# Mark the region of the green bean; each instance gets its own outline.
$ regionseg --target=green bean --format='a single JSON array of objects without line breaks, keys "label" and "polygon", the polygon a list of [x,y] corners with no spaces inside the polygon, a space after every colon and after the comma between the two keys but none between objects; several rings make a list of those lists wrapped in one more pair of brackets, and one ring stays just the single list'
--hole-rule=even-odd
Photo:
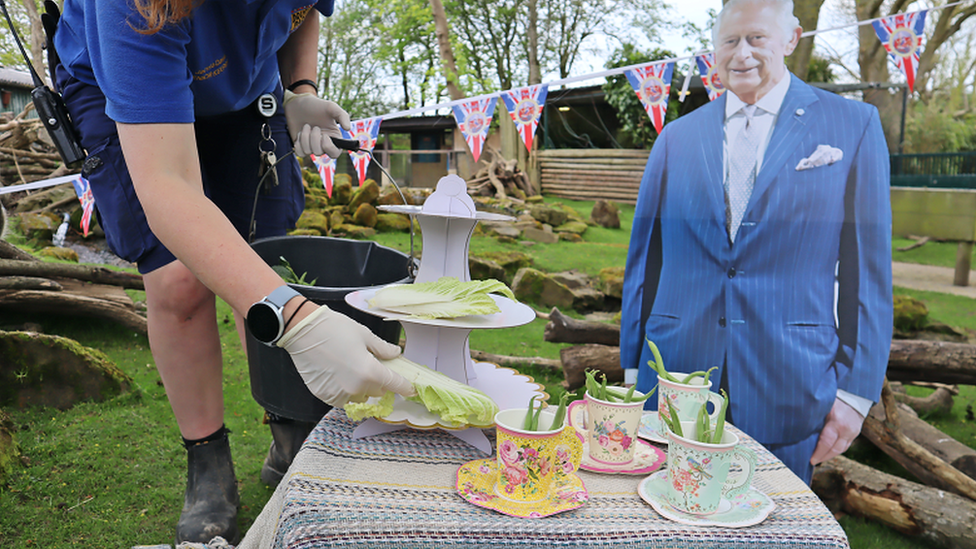
[{"label": "green bean", "polygon": [[602,374],[602,382],[600,388],[600,395],[596,398],[606,401],[608,400],[607,395],[607,388],[606,390],[607,382],[606,374]]},{"label": "green bean", "polygon": [[587,390],[591,397],[595,398],[599,398],[599,384],[596,380],[595,375],[595,371],[591,370],[587,370],[585,373],[586,379],[585,385]]},{"label": "green bean", "polygon": [[679,436],[684,436],[682,430],[680,419],[676,410],[673,406],[670,400],[666,400],[667,404],[670,414],[670,422],[669,422],[671,430],[673,433]]},{"label": "green bean", "polygon": [[699,409],[697,421],[697,427],[696,440],[699,442],[711,442],[711,438],[707,436],[709,431],[710,431],[709,418],[707,411],[707,403],[702,405]]},{"label": "green bean", "polygon": [[729,399],[728,395],[724,389],[720,389],[724,400],[716,422],[715,430],[712,439],[712,443],[717,444],[721,443],[724,433],[725,417],[729,403]]},{"label": "green bean", "polygon": [[679,382],[674,376],[667,372],[664,366],[662,357],[656,345],[648,338],[645,339],[654,357],[655,361],[649,361],[648,364],[663,378],[673,382]]},{"label": "green bean", "polygon": [[555,413],[551,427],[551,430],[562,428],[565,421],[565,417],[569,395],[569,393],[562,393],[558,407]]},{"label": "green bean", "polygon": [[645,401],[653,395],[656,391],[658,387],[657,383],[652,389],[652,390],[642,396],[635,399],[632,399],[632,402],[643,402]]},{"label": "green bean", "polygon": [[703,385],[708,385],[708,381],[710,376],[711,371],[717,369],[717,367],[714,367],[706,371],[698,371],[688,374],[681,383],[684,384],[688,384],[693,379],[699,377],[703,377],[704,381]]},{"label": "green bean", "polygon": [[530,400],[525,418],[523,422],[523,430],[528,431],[534,430],[532,427],[532,420],[534,407],[534,403],[538,395],[533,395]]},{"label": "green bean", "polygon": [[631,386],[626,394],[623,398],[623,402],[627,403],[631,402],[636,386],[636,384],[632,385]]}]

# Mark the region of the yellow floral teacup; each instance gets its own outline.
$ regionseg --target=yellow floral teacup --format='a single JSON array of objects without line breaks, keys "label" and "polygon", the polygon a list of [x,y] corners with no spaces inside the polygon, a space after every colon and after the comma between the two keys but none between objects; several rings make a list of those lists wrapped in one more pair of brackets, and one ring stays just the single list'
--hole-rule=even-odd
[{"label": "yellow floral teacup", "polygon": [[499,411],[495,417],[498,479],[495,485],[495,492],[504,499],[520,502],[536,502],[549,498],[551,490],[567,476],[573,474],[578,470],[582,456],[582,443],[573,428],[563,425],[552,425],[554,414],[546,410],[540,412],[539,425],[545,430],[533,431],[522,430],[527,408],[518,408]]}]

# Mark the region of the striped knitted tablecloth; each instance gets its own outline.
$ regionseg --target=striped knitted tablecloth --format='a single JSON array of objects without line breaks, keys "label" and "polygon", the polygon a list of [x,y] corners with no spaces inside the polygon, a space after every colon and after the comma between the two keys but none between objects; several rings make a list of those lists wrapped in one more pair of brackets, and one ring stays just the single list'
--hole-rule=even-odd
[{"label": "striped knitted tablecloth", "polygon": [[777,506],[762,524],[743,528],[692,527],[664,519],[637,495],[637,485],[643,477],[580,472],[590,497],[582,508],[540,519],[522,519],[508,516],[467,503],[455,491],[455,475],[460,464],[488,456],[444,431],[407,429],[355,440],[350,435],[357,424],[338,409],[326,415],[307,439],[290,470],[238,549],[354,547],[373,548],[548,548],[552,547],[641,549],[719,547],[724,548],[849,547],[845,533],[816,495],[797,477],[763,447],[742,434],[745,443],[757,453],[760,462],[752,486],[771,497]]}]

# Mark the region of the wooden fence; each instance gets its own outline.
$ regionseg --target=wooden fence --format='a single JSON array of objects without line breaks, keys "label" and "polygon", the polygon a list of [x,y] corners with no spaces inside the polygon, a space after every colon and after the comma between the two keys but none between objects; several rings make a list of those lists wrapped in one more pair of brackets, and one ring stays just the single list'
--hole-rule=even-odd
[{"label": "wooden fence", "polygon": [[538,171],[541,189],[544,194],[572,199],[587,200],[604,199],[612,201],[632,204],[636,203],[640,183],[649,153],[644,150],[604,149],[558,149],[537,151],[533,153],[532,163]]}]

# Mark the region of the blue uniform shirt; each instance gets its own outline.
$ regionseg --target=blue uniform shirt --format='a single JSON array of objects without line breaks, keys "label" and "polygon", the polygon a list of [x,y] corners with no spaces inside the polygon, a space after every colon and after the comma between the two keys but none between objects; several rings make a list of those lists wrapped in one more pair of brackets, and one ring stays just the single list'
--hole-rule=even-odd
[{"label": "blue uniform shirt", "polygon": [[273,90],[279,80],[277,52],[313,7],[325,15],[332,15],[333,0],[205,0],[179,25],[168,25],[155,34],[145,35],[134,30],[145,26],[144,20],[129,0],[66,0],[55,38],[56,49],[67,72],[80,81],[100,87],[106,98],[106,114],[118,123],[192,123],[198,116],[210,116],[239,110],[251,104],[263,93]]}]

